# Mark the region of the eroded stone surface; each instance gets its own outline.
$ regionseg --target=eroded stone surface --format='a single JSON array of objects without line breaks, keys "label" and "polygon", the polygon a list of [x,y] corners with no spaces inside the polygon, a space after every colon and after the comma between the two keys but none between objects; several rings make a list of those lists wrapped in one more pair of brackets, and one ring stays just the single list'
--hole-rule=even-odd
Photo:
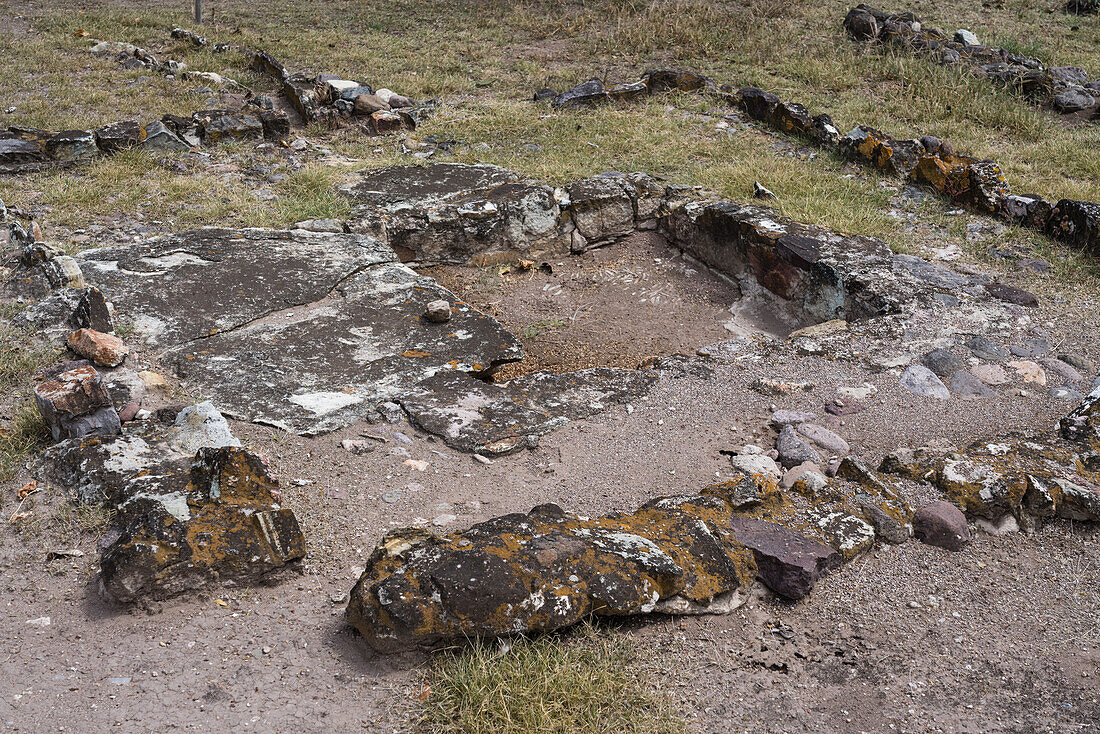
[{"label": "eroded stone surface", "polygon": [[[405,393],[422,380],[446,370],[488,375],[498,365],[523,357],[519,342],[494,320],[470,308],[432,280],[394,262],[364,268],[341,283],[330,298],[312,308],[284,313],[168,350],[163,357],[185,379],[205,386],[222,410],[238,418],[307,433],[321,433],[355,422],[384,402]],[[456,303],[450,320],[443,325],[422,319],[428,303],[440,299]]]},{"label": "eroded stone surface", "polygon": [[374,235],[390,245],[405,262],[468,264],[475,256],[513,257],[547,251],[568,252],[568,239],[559,226],[560,208],[553,188],[522,179],[519,175],[496,166],[441,163],[426,166],[397,166],[366,172],[355,182],[339,188],[358,205],[348,223],[352,232]]},{"label": "eroded stone surface", "polygon": [[201,448],[185,471],[135,476],[123,485],[114,499],[116,539],[105,548],[101,557],[101,592],[117,602],[131,602],[140,597],[163,598],[216,582],[235,584],[256,584],[270,573],[304,557],[306,544],[293,512],[278,505],[278,483],[270,477],[261,458],[240,448]]},{"label": "eroded stone surface", "polygon": [[445,371],[425,380],[400,399],[412,422],[420,428],[441,437],[448,445],[461,450],[486,454],[503,454],[533,445],[537,438],[573,420],[582,419],[603,411],[612,405],[641,397],[656,380],[656,374],[637,370],[595,368],[566,374],[536,373],[517,378],[504,384],[490,384],[460,372]]},{"label": "eroded stone surface", "polygon": [[78,257],[81,267],[132,328],[135,336],[153,347],[169,347],[238,328],[275,311],[314,303],[327,297],[340,282],[365,266],[395,261],[394,252],[378,241],[364,236],[308,232],[300,230],[218,229],[211,228],[170,235],[131,245],[85,251]]}]

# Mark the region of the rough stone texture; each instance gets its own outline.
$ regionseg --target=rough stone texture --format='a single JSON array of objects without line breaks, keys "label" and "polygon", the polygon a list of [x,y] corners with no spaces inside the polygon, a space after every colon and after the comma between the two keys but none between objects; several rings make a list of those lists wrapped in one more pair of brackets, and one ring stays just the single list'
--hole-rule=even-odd
[{"label": "rough stone texture", "polygon": [[101,558],[101,591],[107,598],[126,603],[141,597],[164,598],[216,582],[244,585],[259,583],[270,573],[304,557],[305,541],[293,512],[278,505],[278,483],[270,477],[261,458],[239,448],[201,448],[186,472],[135,476],[121,487],[113,504],[116,513],[113,523],[118,537],[104,549]]},{"label": "rough stone texture", "polygon": [[416,527],[389,532],[379,544],[351,593],[346,617],[377,650],[389,652],[415,646],[432,647],[462,638],[499,636],[560,629],[592,615],[617,616],[654,612],[685,613],[734,608],[743,600],[742,594],[757,572],[752,555],[729,533],[730,507],[716,496],[658,498],[631,514],[614,514],[588,521],[565,513],[555,505],[541,505],[527,514],[508,514],[479,524],[462,533],[436,536]]},{"label": "rough stone texture", "polygon": [[730,527],[738,541],[753,552],[760,580],[777,594],[791,600],[801,599],[809,593],[817,579],[829,571],[840,566],[842,562],[840,554],[828,546],[810,539],[782,525],[752,518],[736,517],[730,519]]},{"label": "rough stone texture", "polygon": [[780,432],[776,444],[780,462],[784,467],[789,468],[808,462],[816,464],[821,464],[821,456],[805,441],[799,436],[793,425],[786,425]]},{"label": "rough stone texture", "polygon": [[576,229],[571,248],[575,254],[613,241],[632,232],[657,215],[663,191],[654,180],[643,174],[607,173],[578,181],[566,187],[567,204],[563,205]]},{"label": "rough stone texture", "polygon": [[195,121],[198,126],[200,135],[205,143],[214,144],[229,140],[239,140],[260,139],[264,137],[264,127],[260,119],[255,115],[242,112],[234,112],[226,110],[211,110],[196,113],[194,117]]},{"label": "rough stone texture", "polygon": [[73,311],[71,318],[73,325],[79,328],[86,328],[105,333],[113,332],[113,324],[107,302],[99,288],[90,287],[83,292],[77,305]]},{"label": "rough stone texture", "polygon": [[913,522],[914,537],[925,544],[943,548],[952,551],[960,551],[970,541],[970,532],[965,515],[953,504],[943,501],[935,501],[924,506],[914,515]]},{"label": "rough stone texture", "polygon": [[1100,204],[1089,202],[1063,199],[1053,208],[1048,221],[1048,227],[1051,235],[1090,255],[1100,255]]},{"label": "rough stone texture", "polygon": [[55,441],[90,435],[117,435],[121,429],[120,422],[107,390],[98,372],[92,366],[82,366],[62,373],[54,378],[42,381],[35,388],[34,392],[36,405]]},{"label": "rough stone texture", "polygon": [[141,147],[150,151],[166,153],[185,152],[190,150],[191,146],[184,141],[161,121],[155,121],[148,124],[145,129],[145,139],[141,142]]},{"label": "rough stone texture", "polygon": [[978,279],[960,275],[918,258],[893,254],[887,244],[874,238],[843,235],[783,219],[772,209],[729,202],[669,202],[670,211],[660,219],[660,229],[673,244],[713,268],[740,281],[743,292],[758,292],[761,286],[779,298],[774,311],[783,315],[783,302],[788,302],[794,328],[836,319],[857,320],[906,310],[922,304],[929,308],[942,308],[942,302],[929,284],[960,299],[988,297]]},{"label": "rough stone texture", "polygon": [[96,137],[94,131],[84,130],[71,130],[58,133],[47,140],[44,147],[51,159],[66,163],[90,160],[98,154],[99,150],[96,144]]},{"label": "rough stone texture", "polygon": [[0,173],[20,173],[38,170],[48,164],[49,160],[42,146],[37,142],[12,138],[6,138],[0,137]]},{"label": "rough stone texture", "polygon": [[339,188],[358,205],[348,222],[351,231],[377,236],[392,247],[404,262],[468,264],[476,255],[483,258],[531,255],[540,252],[568,252],[568,238],[559,226],[560,208],[552,188],[520,178],[518,174],[494,166],[440,163],[426,166],[398,166],[370,171],[353,183]]},{"label": "rough stone texture", "polygon": [[688,92],[702,89],[707,86],[708,81],[705,77],[690,71],[670,69],[652,69],[646,71],[643,76],[643,80],[651,92],[655,93],[672,90],[676,90]]},{"label": "rough stone texture", "polygon": [[559,108],[593,106],[607,101],[608,96],[603,84],[599,79],[591,79],[564,92],[552,101],[552,105]]},{"label": "rough stone texture", "polygon": [[539,437],[571,421],[585,418],[605,410],[613,404],[626,402],[644,395],[656,380],[656,374],[637,370],[594,368],[571,373],[532,373],[500,385],[487,383],[460,372],[442,372],[422,382],[400,399],[412,422],[421,429],[439,436],[454,449],[491,455],[504,454],[534,445]]},{"label": "rough stone texture", "polygon": [[922,365],[910,365],[903,373],[900,380],[900,384],[909,391],[924,397],[945,400],[950,398],[950,391],[933,371]]},{"label": "rough stone texture", "polygon": [[839,140],[839,149],[843,155],[897,177],[907,177],[917,165],[925,147],[917,140],[897,140],[873,128],[860,125]]},{"label": "rough stone texture", "polygon": [[110,124],[95,130],[95,139],[99,149],[105,153],[113,153],[132,148],[140,144],[145,137],[145,132],[139,123],[132,121],[123,121]]},{"label": "rough stone texture", "polygon": [[322,301],[343,280],[363,267],[395,260],[392,250],[371,238],[353,235],[315,233],[303,231],[200,229],[125,246],[87,250],[79,255],[80,267],[129,322],[135,337],[156,348],[177,345],[241,327],[275,311]]}]

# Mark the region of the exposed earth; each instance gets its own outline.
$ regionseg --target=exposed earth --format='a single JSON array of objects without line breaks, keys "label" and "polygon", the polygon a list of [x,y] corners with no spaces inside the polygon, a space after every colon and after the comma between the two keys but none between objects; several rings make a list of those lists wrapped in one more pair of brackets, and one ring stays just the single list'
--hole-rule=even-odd
[{"label": "exposed earth", "polygon": [[[986,165],[923,142],[881,137],[874,156],[953,167],[968,183],[964,193],[898,172],[884,178],[898,226],[920,233],[912,253],[785,214],[766,189],[752,204],[643,173],[610,173],[556,184],[493,166],[453,162],[445,145],[403,165],[346,170],[328,190],[346,214],[275,228],[178,228],[121,215],[78,230],[38,219],[13,201],[3,215],[5,324],[30,366],[4,383],[4,436],[17,435],[22,406],[35,405],[33,446],[1,488],[0,720],[9,731],[416,731],[433,649],[519,633],[558,634],[585,618],[643,650],[639,664],[696,732],[1091,732],[1100,718],[1100,350],[1094,288],[1005,264],[1051,265],[1013,242],[1019,223],[1087,254],[1100,252],[1099,228],[1060,236],[1033,196],[1016,222],[1004,224],[1009,189],[991,188]],[[302,125],[336,119],[340,135],[387,136],[422,128],[436,107],[347,81],[296,74],[256,54],[287,131],[242,101],[229,117],[168,132],[193,152],[231,140],[226,156],[334,158]],[[653,70],[619,96],[697,92],[696,75]],[[972,244],[1009,255],[979,258],[950,241],[940,208],[948,208]],[[15,129],[3,151],[30,174],[58,159],[35,158]],[[737,125],[754,121],[752,88],[738,91]],[[853,154],[851,176],[888,167]],[[239,184],[262,193],[272,182],[249,174]],[[94,157],[113,154],[89,131]],[[773,116],[753,134],[778,135]]]}]

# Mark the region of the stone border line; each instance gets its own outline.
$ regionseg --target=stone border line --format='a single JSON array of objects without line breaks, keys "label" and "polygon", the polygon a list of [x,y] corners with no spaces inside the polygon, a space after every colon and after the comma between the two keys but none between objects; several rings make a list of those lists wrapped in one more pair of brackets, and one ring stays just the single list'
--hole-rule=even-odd
[{"label": "stone border line", "polygon": [[[134,120],[115,122],[93,130],[69,130],[58,132],[23,126],[0,129],[0,174],[20,174],[81,163],[135,147],[158,153],[184,152],[203,145],[213,145],[229,140],[267,140],[281,143],[291,132],[290,116],[276,107],[268,95],[256,95],[238,83],[215,74],[185,71],[185,65],[175,61],[162,61],[138,46],[100,41],[91,49],[96,53],[116,53],[125,64],[129,59],[143,67],[187,79],[191,78],[243,90],[250,100],[241,110],[200,110],[187,117],[168,115],[144,125]],[[280,85],[280,90],[305,123],[318,122],[334,128],[350,123],[369,135],[385,135],[413,129],[428,118],[441,101],[436,98],[419,104],[386,88],[375,90],[365,84],[325,74],[314,76],[291,72],[267,52],[249,50],[230,44],[212,44],[213,51],[238,50],[249,58],[251,68],[274,78]],[[171,35],[199,46],[209,44],[204,37],[176,28]]]},{"label": "stone border line", "polygon": [[215,52],[236,51],[246,56],[252,69],[271,78],[280,85],[282,93],[305,122],[321,122],[333,128],[354,119],[360,128],[379,135],[414,128],[428,118],[441,101],[434,99],[419,103],[386,88],[374,89],[366,83],[344,79],[330,74],[310,75],[292,72],[267,51],[256,50],[232,44],[212,44],[202,35],[181,28],[171,30],[171,37],[187,41],[197,47],[209,47]]},{"label": "stone border line", "polygon": [[960,28],[952,36],[923,22],[914,12],[889,14],[867,5],[861,4],[849,10],[843,22],[847,34],[854,41],[880,44],[901,50],[912,55],[931,58],[944,65],[968,64],[976,75],[1013,91],[1037,104],[1051,109],[1060,114],[1083,119],[1100,120],[1100,79],[1093,79],[1085,69],[1069,66],[1047,67],[1038,59],[982,44],[973,32]]},{"label": "stone border line", "polygon": [[599,79],[592,79],[560,94],[549,88],[536,91],[534,101],[547,102],[559,109],[591,107],[617,100],[629,100],[669,90],[689,92],[701,91],[745,112],[749,117],[780,132],[802,138],[815,145],[908,182],[933,189],[947,199],[978,212],[1034,229],[1053,239],[1094,256],[1100,256],[1100,203],[1063,199],[1055,203],[1036,194],[1012,194],[998,165],[990,160],[980,160],[956,153],[952,145],[931,135],[916,139],[898,139],[863,124],[843,136],[829,114],[813,115],[802,103],[781,101],[779,97],[756,87],[737,89],[728,84],[719,86],[711,79],[689,71],[663,69],[647,71],[639,82],[621,83],[607,89]]}]

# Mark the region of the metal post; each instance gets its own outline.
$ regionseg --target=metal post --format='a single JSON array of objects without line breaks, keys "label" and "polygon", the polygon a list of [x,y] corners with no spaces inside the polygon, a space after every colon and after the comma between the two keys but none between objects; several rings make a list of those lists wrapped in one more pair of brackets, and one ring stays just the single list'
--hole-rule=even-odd
[{"label": "metal post", "polygon": [[194,16],[195,22],[201,24],[203,21],[203,5],[202,0],[194,0]]}]

